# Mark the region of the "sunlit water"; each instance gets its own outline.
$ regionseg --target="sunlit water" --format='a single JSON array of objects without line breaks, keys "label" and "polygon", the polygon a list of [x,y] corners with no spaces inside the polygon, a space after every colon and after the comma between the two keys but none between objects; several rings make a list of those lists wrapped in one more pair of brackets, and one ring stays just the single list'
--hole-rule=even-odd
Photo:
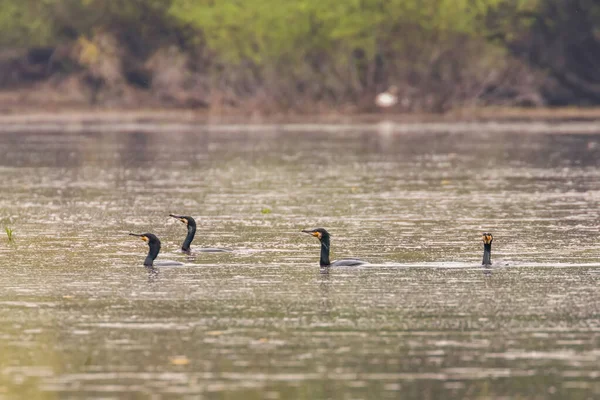
[{"label": "sunlit water", "polygon": [[[225,398],[229,399],[548,398],[593,399],[600,395],[600,245],[597,241],[600,194],[600,134],[445,133],[354,131],[349,128],[338,134],[332,127],[322,131],[237,130],[169,132],[25,132],[0,134],[0,398]],[[299,230],[324,226],[332,235],[333,258],[352,256],[372,261],[372,266],[321,271],[318,266],[319,241]],[[142,266],[148,246],[127,232],[153,232],[163,240],[159,260],[181,260],[185,265],[152,272]],[[231,253],[199,253],[192,259],[179,252],[186,228],[168,213],[191,215],[199,222],[194,246],[233,248]],[[483,230],[493,232],[492,269],[481,268]],[[14,243],[9,244],[3,226],[14,229]]]}]

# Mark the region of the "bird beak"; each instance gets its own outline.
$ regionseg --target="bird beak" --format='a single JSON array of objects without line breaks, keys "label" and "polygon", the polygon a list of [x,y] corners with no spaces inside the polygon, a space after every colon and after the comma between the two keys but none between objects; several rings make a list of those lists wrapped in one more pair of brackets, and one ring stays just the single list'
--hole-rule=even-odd
[{"label": "bird beak", "polygon": [[303,233],[306,233],[316,237],[319,239],[321,239],[322,234],[321,233],[317,231],[307,230],[302,230]]},{"label": "bird beak", "polygon": [[188,222],[187,219],[182,216],[174,215],[175,214],[170,214],[171,217],[178,219],[183,223],[187,225]]},{"label": "bird beak", "polygon": [[139,237],[140,237],[142,241],[143,239],[143,241],[148,242],[148,237],[143,235],[144,234],[139,234],[129,233],[130,236]]}]

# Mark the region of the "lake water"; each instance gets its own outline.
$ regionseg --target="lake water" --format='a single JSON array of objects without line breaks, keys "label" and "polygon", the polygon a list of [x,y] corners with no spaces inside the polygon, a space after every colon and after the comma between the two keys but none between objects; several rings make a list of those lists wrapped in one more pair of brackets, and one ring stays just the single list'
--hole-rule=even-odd
[{"label": "lake water", "polygon": [[[217,129],[140,129],[8,130],[0,136],[0,399],[27,398],[383,399],[542,398],[592,399],[600,396],[600,246],[598,242],[600,190],[600,133],[566,134],[439,129],[427,132],[358,127],[287,129],[233,127]],[[370,266],[320,270],[318,240],[299,231],[322,226],[331,232],[333,258],[352,256],[371,261]],[[199,227],[192,247],[229,247],[232,253],[199,253],[190,259],[178,251],[187,230],[170,213],[195,216]],[[148,245],[127,233],[155,233],[163,242],[158,260],[177,260],[186,265],[150,271],[142,266]],[[492,268],[482,268],[481,232],[493,232]],[[13,228],[14,243],[9,243],[3,227]]]}]

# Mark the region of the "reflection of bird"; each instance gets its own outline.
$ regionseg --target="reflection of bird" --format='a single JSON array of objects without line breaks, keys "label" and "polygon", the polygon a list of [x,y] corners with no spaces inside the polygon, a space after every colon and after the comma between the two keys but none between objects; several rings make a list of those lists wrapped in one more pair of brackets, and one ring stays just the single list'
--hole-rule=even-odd
[{"label": "reflection of bird", "polygon": [[[181,250],[184,252],[189,254],[191,252],[190,247],[195,235],[196,231],[196,222],[193,217],[187,216],[181,216],[170,214],[171,217],[178,219],[186,225],[188,232],[186,237],[182,245]],[[201,248],[197,251],[204,252],[229,252],[229,249],[219,248]]]},{"label": "reflection of bird", "polygon": [[367,262],[357,259],[342,259],[331,262],[329,258],[330,250],[330,235],[325,229],[321,228],[309,230],[302,230],[302,232],[310,234],[316,237],[320,240],[321,245],[320,262],[320,267],[341,266],[357,266],[367,264]]},{"label": "reflection of bird", "polygon": [[[148,243],[149,249],[147,256],[144,262],[144,266],[149,267],[154,267],[154,261],[158,255],[160,251],[161,247],[161,243],[157,236],[150,233],[138,234],[128,233],[132,236],[139,237],[144,241]],[[163,261],[158,264],[160,266],[169,266],[184,265],[178,262],[172,261]]]},{"label": "reflection of bird", "polygon": [[387,108],[397,104],[398,100],[397,93],[398,95],[398,90],[396,86],[393,85],[388,88],[388,90],[377,95],[375,99],[375,104],[379,107],[383,108]]},{"label": "reflection of bird", "polygon": [[483,233],[482,235],[484,246],[484,251],[482,265],[484,265],[488,266],[492,264],[491,259],[491,247],[493,239],[493,237],[491,233]]}]

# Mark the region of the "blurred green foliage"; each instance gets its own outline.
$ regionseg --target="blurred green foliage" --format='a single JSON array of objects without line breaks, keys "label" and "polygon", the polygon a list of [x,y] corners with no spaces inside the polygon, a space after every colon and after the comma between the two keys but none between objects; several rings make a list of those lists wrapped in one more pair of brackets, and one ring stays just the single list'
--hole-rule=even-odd
[{"label": "blurred green foliage", "polygon": [[[0,46],[53,46],[65,41],[76,39],[81,35],[89,35],[97,29],[128,31],[133,36],[148,37],[152,39],[158,39],[162,36],[167,39],[171,38],[172,34],[171,30],[176,30],[176,21],[171,20],[168,12],[171,6],[171,0],[0,0]],[[162,28],[173,28],[163,30],[159,36],[156,31]]]},{"label": "blurred green foliage", "polygon": [[[534,97],[543,91],[537,80],[537,71],[542,71],[573,92],[572,100],[583,97],[600,102],[600,74],[596,73],[600,46],[600,5],[594,0],[388,0],[5,0],[0,0],[0,50],[46,46],[52,49],[65,43],[67,50],[51,58],[56,71],[87,71],[94,75],[99,88],[135,81],[151,89],[151,79],[164,72],[155,82],[161,87],[161,98],[179,99],[190,97],[173,90],[202,92],[197,104],[221,104],[237,106],[239,97],[253,98],[264,107],[269,101],[277,107],[291,108],[321,102],[332,104],[359,104],[393,83],[405,97],[400,104],[406,110],[445,110],[450,105],[490,99],[497,104],[510,98]],[[179,63],[158,62],[161,54],[164,60],[178,53]],[[23,81],[30,79],[31,71],[21,66]],[[15,64],[5,63],[0,70],[14,68]],[[69,46],[76,47],[75,58]],[[43,78],[43,70],[36,75]]]},{"label": "blurred green foliage", "polygon": [[[225,61],[236,62],[246,59],[259,63],[276,58],[296,60],[311,52],[341,52],[360,48],[372,57],[383,43],[394,49],[400,49],[409,41],[416,41],[424,38],[402,35],[401,28],[408,26],[419,28],[422,35],[434,35],[438,37],[451,34],[485,35],[487,13],[504,5],[506,0],[301,0],[290,1],[268,0],[8,0],[0,0],[0,45],[27,46],[54,45],[63,40],[90,33],[94,29],[129,29],[132,35],[160,36],[152,33],[158,26],[169,26],[173,29],[189,26],[196,28],[196,40],[205,39],[208,46]],[[534,6],[539,0],[515,0],[510,2],[512,10],[517,5]],[[171,31],[163,30],[162,37],[171,37]]]},{"label": "blurred green foliage", "polygon": [[446,35],[459,33],[470,35],[484,34],[485,16],[490,9],[498,6],[503,0],[302,0],[290,1],[268,0],[239,0],[225,1],[203,0],[174,0],[170,12],[181,20],[189,23],[203,31],[209,46],[227,62],[238,62],[246,58],[258,63],[274,59],[299,60],[311,53],[324,51],[338,53],[361,49],[369,57],[374,57],[381,45],[388,45],[393,49],[400,49],[409,41],[416,41],[423,38],[402,35],[401,30],[403,26],[417,27],[422,35]]},{"label": "blurred green foliage", "polygon": [[44,45],[49,43],[53,38],[52,23],[48,24],[45,20],[47,16],[47,1],[24,0],[20,1],[16,0],[0,0],[0,45],[7,46],[21,46]]}]

